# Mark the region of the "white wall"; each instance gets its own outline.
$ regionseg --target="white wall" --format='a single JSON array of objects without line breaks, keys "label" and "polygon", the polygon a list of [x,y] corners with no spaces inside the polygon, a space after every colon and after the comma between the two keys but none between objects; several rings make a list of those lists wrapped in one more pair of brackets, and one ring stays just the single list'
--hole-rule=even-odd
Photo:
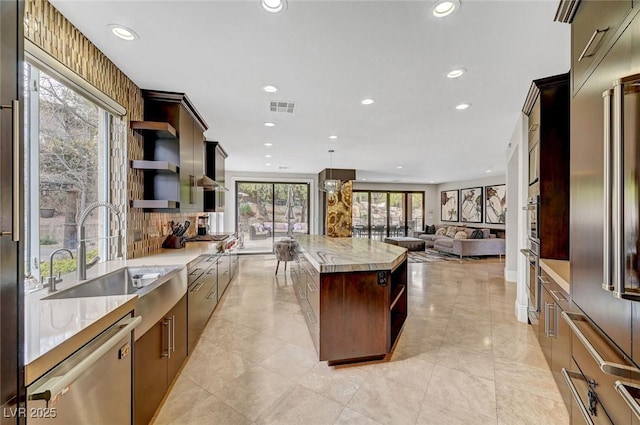
[{"label": "white wall", "polygon": [[[518,201],[516,206],[508,211],[507,232],[508,237],[507,244],[507,256],[509,265],[505,270],[505,279],[510,282],[515,280],[517,287],[516,299],[514,307],[516,317],[520,322],[527,323],[528,319],[527,309],[528,305],[528,298],[526,282],[529,267],[527,258],[518,251],[527,247],[526,220],[526,212],[521,209],[526,205],[528,185],[528,116],[520,114],[511,138],[510,147],[507,152],[508,170],[508,203],[510,198]],[[513,263],[515,263],[515,274],[513,268]]]},{"label": "white wall", "polygon": [[[440,196],[440,191],[478,187],[505,184],[506,180],[504,175],[496,175],[483,178],[442,183],[436,186],[433,196],[433,222],[437,224],[441,223]],[[482,225],[482,227],[498,229],[505,229],[505,225],[497,224],[475,223],[464,223],[457,222],[460,224],[467,224],[470,226],[478,226]],[[444,222],[447,224],[451,224],[451,222]],[[507,203],[508,201],[508,193],[507,195]]]},{"label": "white wall", "polygon": [[225,172],[225,184],[228,190],[225,195],[224,228],[227,231],[235,231],[236,225],[236,202],[237,198],[236,189],[236,181],[274,182],[281,183],[294,182],[310,183],[310,205],[309,212],[310,234],[318,234],[318,204],[319,200],[317,186],[317,174],[272,173],[242,172],[227,170]]}]

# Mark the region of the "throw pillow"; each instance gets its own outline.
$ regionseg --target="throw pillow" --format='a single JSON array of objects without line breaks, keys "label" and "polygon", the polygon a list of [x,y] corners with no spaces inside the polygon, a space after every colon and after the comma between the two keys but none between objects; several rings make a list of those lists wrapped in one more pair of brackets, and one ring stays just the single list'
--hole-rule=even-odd
[{"label": "throw pillow", "polygon": [[434,233],[437,235],[446,235],[446,228],[442,227],[444,228],[440,228]]},{"label": "throw pillow", "polygon": [[454,239],[467,239],[467,234],[463,231],[459,231],[455,234]]},{"label": "throw pillow", "polygon": [[482,230],[478,229],[477,229],[473,231],[470,237],[470,239],[483,239],[483,234]]},{"label": "throw pillow", "polygon": [[446,233],[445,234],[447,237],[454,238],[455,235],[457,231],[456,227],[450,226],[446,229]]},{"label": "throw pillow", "polygon": [[425,229],[425,233],[428,234],[436,234],[436,229],[435,225],[427,225]]},{"label": "throw pillow", "polygon": [[295,223],[293,227],[294,230],[301,230],[302,228],[301,224],[299,223]]},{"label": "throw pillow", "polygon": [[257,230],[259,232],[264,232],[265,230],[264,226],[262,225],[258,225]]}]

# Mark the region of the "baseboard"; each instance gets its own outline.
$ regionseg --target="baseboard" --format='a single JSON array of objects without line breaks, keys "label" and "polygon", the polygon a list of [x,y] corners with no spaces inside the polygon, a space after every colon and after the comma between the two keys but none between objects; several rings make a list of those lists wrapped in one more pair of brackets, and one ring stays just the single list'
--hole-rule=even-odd
[{"label": "baseboard", "polygon": [[507,270],[505,267],[504,272],[504,277],[506,281],[512,283],[516,283],[517,281],[517,270]]},{"label": "baseboard", "polygon": [[521,305],[516,299],[515,304],[515,314],[518,321],[524,323],[528,323],[528,306],[527,304]]}]

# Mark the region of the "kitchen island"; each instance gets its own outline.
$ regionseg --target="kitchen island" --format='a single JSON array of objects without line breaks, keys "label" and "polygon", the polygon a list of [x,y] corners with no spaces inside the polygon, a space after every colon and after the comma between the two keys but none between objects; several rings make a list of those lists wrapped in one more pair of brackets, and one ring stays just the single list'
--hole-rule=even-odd
[{"label": "kitchen island", "polygon": [[331,238],[315,235],[296,235],[296,264],[291,269],[293,284],[299,302],[321,361],[327,361],[330,365],[382,359],[392,351],[407,316],[407,249],[367,239],[351,238]]}]

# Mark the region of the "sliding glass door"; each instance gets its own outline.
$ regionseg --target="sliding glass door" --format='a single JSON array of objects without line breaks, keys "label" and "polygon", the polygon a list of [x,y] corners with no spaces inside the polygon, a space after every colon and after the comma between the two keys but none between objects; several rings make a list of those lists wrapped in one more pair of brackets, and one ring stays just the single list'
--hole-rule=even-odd
[{"label": "sliding glass door", "polygon": [[390,192],[354,191],[353,196],[352,214],[353,230],[353,237],[361,237],[382,240],[389,236],[411,236],[414,231],[422,230],[424,223],[424,192]]},{"label": "sliding glass door", "polygon": [[237,203],[236,220],[238,234],[242,236],[243,242],[242,253],[265,253],[273,251],[273,242],[289,235],[305,234],[309,233],[309,184],[296,182],[289,183],[263,182],[236,182]]}]

